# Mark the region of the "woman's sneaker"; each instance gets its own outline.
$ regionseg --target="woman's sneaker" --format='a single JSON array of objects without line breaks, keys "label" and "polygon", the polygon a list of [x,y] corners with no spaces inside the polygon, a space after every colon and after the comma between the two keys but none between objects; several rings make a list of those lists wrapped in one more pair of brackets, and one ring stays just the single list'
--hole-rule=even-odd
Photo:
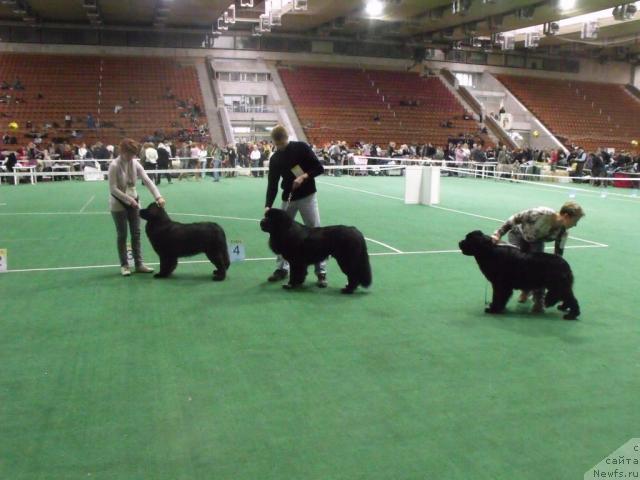
[{"label": "woman's sneaker", "polygon": [[545,309],[543,300],[535,300],[531,311],[532,313],[537,314],[543,313]]},{"label": "woman's sneaker", "polygon": [[121,275],[124,276],[130,276],[131,274],[130,268],[127,266],[121,266]]},{"label": "woman's sneaker", "polygon": [[274,282],[281,281],[287,278],[288,274],[288,271],[284,269],[276,269],[271,276],[267,277],[269,282]]},{"label": "woman's sneaker", "polygon": [[316,285],[321,288],[326,288],[328,285],[326,275],[325,273],[320,273],[318,274],[317,275],[317,281]]},{"label": "woman's sneaker", "polygon": [[135,271],[137,273],[153,273],[154,271],[154,269],[149,267],[144,264],[141,264],[136,266]]}]

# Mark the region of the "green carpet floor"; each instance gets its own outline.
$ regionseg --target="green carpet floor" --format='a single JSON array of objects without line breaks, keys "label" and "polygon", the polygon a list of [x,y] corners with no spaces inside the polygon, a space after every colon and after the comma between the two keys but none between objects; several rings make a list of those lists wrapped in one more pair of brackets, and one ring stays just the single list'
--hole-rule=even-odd
[{"label": "green carpet floor", "polygon": [[[115,480],[275,479],[475,479],[582,479],[584,472],[632,437],[639,437],[640,331],[637,312],[638,254],[640,200],[624,190],[573,189],[465,178],[443,178],[440,207],[403,205],[403,177],[319,177],[319,200],[323,224],[357,225],[370,240],[373,287],[348,297],[338,294],[346,279],[333,260],[329,266],[329,289],[317,289],[309,278],[305,290],[291,293],[265,281],[274,268],[265,234],[256,225],[264,206],[265,179],[244,178],[160,185],[169,211],[177,221],[216,220],[230,238],[244,241],[249,260],[232,265],[225,283],[210,282],[212,266],[204,262],[180,264],[171,280],[157,280],[140,274],[125,279],[118,275],[114,225],[107,211],[107,183],[68,182],[0,187],[0,248],[8,249],[9,273],[0,274],[0,480],[103,479]],[[504,316],[483,314],[486,284],[473,259],[456,252],[458,242],[469,230],[493,231],[502,219],[521,209],[541,205],[557,208],[573,194],[588,214],[573,232],[565,255],[576,275],[575,290],[583,311],[579,322],[565,322],[555,309],[535,317],[512,299]],[[147,262],[158,260],[145,238],[143,247]]]}]

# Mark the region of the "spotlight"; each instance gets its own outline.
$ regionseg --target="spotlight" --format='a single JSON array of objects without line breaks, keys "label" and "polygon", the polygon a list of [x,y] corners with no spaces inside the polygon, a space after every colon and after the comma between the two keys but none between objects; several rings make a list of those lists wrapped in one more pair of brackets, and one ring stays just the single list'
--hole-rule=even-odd
[{"label": "spotlight", "polygon": [[615,7],[612,12],[614,19],[618,21],[622,21],[629,20],[634,17],[637,12],[637,7],[633,4],[623,4]]},{"label": "spotlight", "polygon": [[515,36],[510,34],[504,34],[503,39],[502,46],[502,50],[514,50],[515,48]]},{"label": "spotlight", "polygon": [[381,15],[384,9],[384,4],[379,0],[369,0],[366,6],[366,12],[368,16],[372,17],[376,17]]},{"label": "spotlight", "polygon": [[548,36],[552,36],[557,34],[559,30],[559,24],[555,22],[548,22],[543,25],[543,33]]},{"label": "spotlight", "polygon": [[591,22],[587,22],[583,23],[581,33],[581,39],[596,39],[598,36],[599,26],[597,21],[593,21]]},{"label": "spotlight", "polygon": [[454,0],[452,4],[452,13],[455,15],[466,15],[466,14],[470,8],[471,4],[471,0]]},{"label": "spotlight", "polygon": [[525,34],[525,48],[536,48],[539,46],[540,38],[540,34],[537,32],[531,32]]},{"label": "spotlight", "polygon": [[530,7],[525,7],[521,8],[516,11],[516,17],[521,20],[529,20],[533,19],[535,12],[535,6],[528,6]]},{"label": "spotlight", "polygon": [[262,33],[267,32],[271,32],[271,26],[269,22],[269,18],[270,17],[265,14],[261,14],[259,18],[258,30]]},{"label": "spotlight", "polygon": [[236,23],[236,8],[235,4],[229,6],[228,10],[224,13],[224,19],[225,23],[229,23],[234,24]]},{"label": "spotlight", "polygon": [[558,0],[557,7],[560,11],[565,11],[574,9],[576,5],[576,0]]}]

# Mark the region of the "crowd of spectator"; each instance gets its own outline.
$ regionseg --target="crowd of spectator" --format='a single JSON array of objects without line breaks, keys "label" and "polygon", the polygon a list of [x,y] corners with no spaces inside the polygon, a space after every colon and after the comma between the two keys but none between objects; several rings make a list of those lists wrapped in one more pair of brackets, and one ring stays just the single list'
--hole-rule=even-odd
[{"label": "crowd of spectator", "polygon": [[[322,146],[312,146],[318,157],[327,166],[353,165],[355,156],[369,157],[369,165],[384,165],[395,159],[412,160],[428,159],[446,162],[459,167],[493,161],[501,175],[509,175],[519,171],[521,167],[548,164],[551,171],[564,168],[576,182],[585,177],[610,177],[617,172],[640,173],[640,157],[626,151],[612,152],[603,148],[590,153],[578,146],[572,146],[567,153],[562,149],[536,150],[528,148],[510,149],[502,145],[486,147],[479,137],[453,138],[445,146],[428,143],[398,144],[391,142],[384,146],[371,143],[358,143],[350,145],[343,141],[334,141]],[[191,171],[177,176],[181,179],[186,177],[198,179],[204,175],[192,171],[213,168],[250,168],[252,176],[259,177],[265,174],[257,168],[266,166],[274,148],[270,141],[247,142],[225,145],[210,141],[206,125],[199,129],[180,131],[172,135],[156,132],[142,139],[139,157],[146,170],[182,169]],[[117,147],[98,141],[89,146],[79,138],[55,138],[46,143],[41,135],[24,146],[17,146],[8,132],[3,137],[3,148],[0,152],[0,164],[4,170],[12,171],[14,164],[35,165],[37,171],[50,172],[59,163],[69,165],[72,170],[81,171],[86,167],[107,172],[109,161],[118,155]],[[194,105],[187,101],[188,115],[198,115]],[[161,183],[161,175],[152,173],[152,177],[157,183]],[[341,175],[340,169],[328,169],[329,174]],[[173,178],[165,173],[168,182]],[[168,88],[167,95],[173,95]]]}]

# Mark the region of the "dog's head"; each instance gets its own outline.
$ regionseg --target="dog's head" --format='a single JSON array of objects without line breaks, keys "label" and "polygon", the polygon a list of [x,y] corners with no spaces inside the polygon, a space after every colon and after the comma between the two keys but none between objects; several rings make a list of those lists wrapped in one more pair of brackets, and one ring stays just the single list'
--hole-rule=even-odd
[{"label": "dog's head", "polygon": [[494,247],[491,237],[486,235],[481,231],[477,230],[471,232],[466,235],[465,239],[459,242],[459,247],[464,255],[473,256],[487,251]]},{"label": "dog's head", "polygon": [[272,208],[265,213],[265,217],[260,221],[260,226],[263,231],[270,233],[275,233],[286,230],[292,225],[293,221],[289,215],[284,210]]},{"label": "dog's head", "polygon": [[139,213],[141,218],[145,219],[148,222],[161,222],[170,220],[168,215],[164,209],[160,207],[154,202],[149,204],[147,208],[141,209]]}]

